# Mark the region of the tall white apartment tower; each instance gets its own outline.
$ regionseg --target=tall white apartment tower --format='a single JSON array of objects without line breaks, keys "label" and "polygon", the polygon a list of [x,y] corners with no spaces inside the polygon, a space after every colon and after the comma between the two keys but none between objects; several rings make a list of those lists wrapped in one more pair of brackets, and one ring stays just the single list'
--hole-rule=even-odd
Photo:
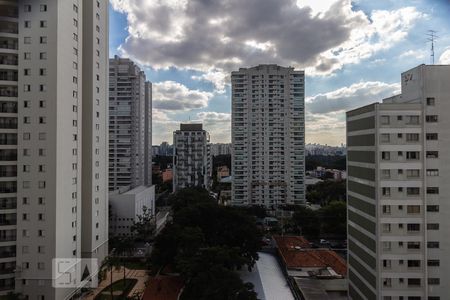
[{"label": "tall white apartment tower", "polygon": [[210,137],[208,132],[203,129],[203,124],[180,124],[180,130],[175,131],[173,134],[173,144],[174,148],[173,161],[173,170],[174,174],[173,179],[173,191],[188,187],[201,187],[209,189],[212,169],[211,153],[210,148]]},{"label": "tall white apartment tower", "polygon": [[108,0],[44,0],[40,1],[22,0],[0,1],[0,222],[0,296],[12,292],[20,293],[27,299],[67,299],[77,291],[73,288],[58,289],[52,288],[52,259],[57,258],[71,258],[94,257],[102,261],[107,254],[108,205],[107,192],[107,130],[108,110],[107,83],[108,47]]},{"label": "tall white apartment tower", "polygon": [[426,300],[449,299],[450,282],[446,276],[450,271],[450,203],[447,198],[450,193],[450,120],[448,116],[450,109],[450,65],[421,65],[401,74],[401,94],[370,105],[347,112],[348,182],[348,235],[349,293],[350,299],[391,300]]},{"label": "tall white apartment tower", "polygon": [[145,74],[134,62],[129,59],[116,56],[110,59],[109,76],[109,103],[110,107],[109,114],[109,190],[113,191],[125,186],[130,186],[134,188],[141,185],[151,185],[151,176],[148,176],[149,168],[151,168],[151,135],[151,83],[147,82]]},{"label": "tall white apartment tower", "polygon": [[232,205],[263,205],[270,208],[275,208],[279,205],[294,204],[302,204],[305,200],[304,175],[304,71],[297,71],[290,67],[286,68],[275,65],[261,65],[251,68],[242,68],[232,73],[231,77],[232,83],[232,172],[233,179],[232,190]]}]

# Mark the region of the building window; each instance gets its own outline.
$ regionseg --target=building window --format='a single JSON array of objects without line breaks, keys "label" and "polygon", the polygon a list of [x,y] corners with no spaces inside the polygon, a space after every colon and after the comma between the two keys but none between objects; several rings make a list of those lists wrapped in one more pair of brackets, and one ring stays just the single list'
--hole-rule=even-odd
[{"label": "building window", "polygon": [[427,263],[428,266],[435,267],[439,267],[440,265],[440,261],[438,260],[428,260]]},{"label": "building window", "polygon": [[43,44],[47,44],[47,37],[45,36],[41,36],[40,39],[40,43]]},{"label": "building window", "polygon": [[40,23],[40,27],[42,28],[46,28],[47,26],[47,21],[45,20],[41,20]]},{"label": "building window", "polygon": [[406,171],[407,177],[408,178],[419,178],[420,176],[420,170],[418,169],[409,169]]},{"label": "building window", "polygon": [[31,52],[24,52],[24,60],[30,60],[31,58]]},{"label": "building window", "polygon": [[439,170],[437,169],[427,169],[426,173],[428,177],[429,176],[439,176]]},{"label": "building window", "polygon": [[439,187],[427,187],[426,191],[428,195],[429,194],[439,194]]},{"label": "building window", "polygon": [[31,21],[24,21],[24,27],[27,28],[31,28]]},{"label": "building window", "polygon": [[46,60],[47,58],[47,53],[45,52],[41,52],[40,55],[40,59],[42,60]]},{"label": "building window", "polygon": [[25,84],[24,87],[24,91],[26,92],[30,92],[31,90],[31,85],[27,84]]},{"label": "building window", "polygon": [[439,224],[437,223],[428,223],[427,226],[427,230],[439,230]]},{"label": "building window", "polygon": [[390,160],[390,152],[383,151],[381,154],[382,154],[382,160]]},{"label": "building window", "polygon": [[40,70],[40,76],[46,76],[47,74],[47,69],[45,68],[40,68],[39,72]]},{"label": "building window", "polygon": [[440,283],[440,278],[428,278],[428,284],[431,285],[439,285]]},{"label": "building window", "polygon": [[428,97],[426,100],[428,106],[434,106],[435,104],[435,98],[431,97]]},{"label": "building window", "polygon": [[437,151],[427,151],[426,153],[426,157],[429,158],[438,158],[439,156],[439,152]]},{"label": "building window", "polygon": [[419,116],[407,116],[407,124],[410,125],[419,125],[420,123],[420,121]]},{"label": "building window", "polygon": [[46,12],[47,10],[47,5],[43,4],[41,4],[40,7],[40,11],[42,12]]},{"label": "building window", "polygon": [[416,196],[420,195],[420,188],[416,187],[407,187],[407,195],[410,196]]},{"label": "building window", "polygon": [[407,208],[407,213],[410,214],[419,214],[420,212],[420,206],[418,205],[408,205]]},{"label": "building window", "polygon": [[426,136],[426,140],[438,140],[438,134],[436,133],[427,133]]},{"label": "building window", "polygon": [[407,231],[410,232],[416,232],[420,231],[420,224],[407,224]]},{"label": "building window", "polygon": [[389,125],[390,123],[390,116],[382,116],[381,115],[380,120],[381,125]]},{"label": "building window", "polygon": [[439,205],[427,205],[427,212],[439,212]]},{"label": "building window", "polygon": [[407,142],[418,142],[419,140],[419,134],[417,133],[408,133],[407,132],[406,137]]},{"label": "building window", "polygon": [[420,158],[420,152],[416,151],[407,151],[406,154],[406,159],[411,160],[419,160]]},{"label": "building window", "polygon": [[386,143],[390,142],[390,134],[381,134],[380,140],[382,143]]},{"label": "building window", "polygon": [[439,242],[435,241],[431,241],[427,242],[427,248],[439,248]]},{"label": "building window", "polygon": [[24,11],[27,12],[31,12],[31,5],[24,5]]}]

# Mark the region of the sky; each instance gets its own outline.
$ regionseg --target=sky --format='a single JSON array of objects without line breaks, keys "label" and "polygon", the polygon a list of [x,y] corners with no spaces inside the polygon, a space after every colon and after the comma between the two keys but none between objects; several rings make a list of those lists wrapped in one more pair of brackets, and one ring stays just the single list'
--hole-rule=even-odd
[{"label": "sky", "polygon": [[172,140],[172,132],[178,128],[181,122],[202,122],[211,135],[211,141],[215,143],[226,143],[231,141],[231,116],[230,75],[231,71],[260,64],[272,63],[304,70],[306,74],[305,95],[305,112],[306,142],[333,145],[345,144],[345,111],[400,93],[400,74],[422,63],[431,64],[431,47],[427,34],[429,30],[436,30],[438,37],[435,44],[435,64],[450,64],[450,0],[244,0],[110,0],[110,55],[131,58],[142,68],[153,85],[153,145]]}]

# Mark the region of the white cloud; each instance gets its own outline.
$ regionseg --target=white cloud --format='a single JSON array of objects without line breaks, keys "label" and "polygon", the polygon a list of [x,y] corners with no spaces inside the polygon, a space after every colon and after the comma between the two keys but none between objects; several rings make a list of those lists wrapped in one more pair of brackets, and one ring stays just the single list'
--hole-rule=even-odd
[{"label": "white cloud", "polygon": [[194,109],[199,109],[207,107],[210,99],[212,98],[213,94],[208,92],[197,90],[191,90],[185,86],[177,82],[171,81],[163,81],[165,82],[153,83],[153,106],[157,109],[171,111],[180,111]]},{"label": "white cloud", "polygon": [[384,98],[400,93],[400,85],[396,83],[395,84],[391,84],[375,81],[373,82],[361,82],[326,93],[318,94],[307,99],[306,107],[307,111],[313,114],[324,114],[332,112],[338,112],[348,110],[374,102],[378,102]]},{"label": "white cloud", "polygon": [[439,63],[442,64],[450,64],[450,48],[447,48],[441,55],[439,59]]},{"label": "white cloud", "polygon": [[376,102],[380,102],[382,99],[400,93],[400,84],[390,84],[376,81],[374,82],[361,82],[326,93],[316,95],[307,99],[306,108],[306,142],[317,142],[319,143],[337,145],[345,141],[345,111]]},{"label": "white cloud", "polygon": [[226,84],[229,80],[230,75],[222,70],[218,70],[210,69],[205,73],[199,76],[192,76],[192,79],[202,81],[208,81],[212,83],[214,85],[216,92],[221,94],[225,92],[225,88]]},{"label": "white cloud", "polygon": [[405,39],[417,20],[425,16],[412,7],[407,7],[392,11],[382,10],[373,11],[368,15],[361,11],[354,11],[350,0],[237,0],[203,1],[173,0],[165,1],[132,0],[110,0],[115,9],[127,14],[129,29],[129,36],[119,49],[125,55],[129,56],[143,64],[158,68],[175,67],[181,69],[189,69],[206,72],[194,79],[211,81],[218,91],[222,92],[227,80],[226,74],[241,67],[256,65],[262,63],[275,63],[307,69],[309,75],[328,75],[348,64],[354,64],[371,57],[376,53],[390,48]]},{"label": "white cloud", "polygon": [[211,142],[217,143],[221,142],[222,143],[226,143],[230,142],[231,138],[231,113],[222,113],[214,112],[208,111],[210,112],[202,112],[198,113],[196,118],[196,122],[200,122],[204,124],[204,129],[210,132]]},{"label": "white cloud", "polygon": [[322,15],[329,10],[332,5],[338,1],[336,0],[297,0],[297,6],[301,8],[304,7],[308,7],[312,10],[312,15],[317,15],[321,16]]}]

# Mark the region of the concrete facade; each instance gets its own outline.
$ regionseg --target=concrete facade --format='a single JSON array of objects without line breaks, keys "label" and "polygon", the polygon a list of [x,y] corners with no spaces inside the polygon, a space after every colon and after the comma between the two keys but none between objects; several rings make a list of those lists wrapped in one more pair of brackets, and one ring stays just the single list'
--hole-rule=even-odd
[{"label": "concrete facade", "polygon": [[151,116],[152,102],[151,83],[146,81],[146,77],[144,73],[134,62],[129,59],[116,56],[110,59],[109,76],[109,181],[109,190],[111,191],[129,186],[133,188],[142,185],[151,185],[151,177],[148,170],[151,168]]},{"label": "concrete facade", "polygon": [[378,299],[382,300],[419,299],[448,299],[450,284],[445,277],[449,270],[450,234],[450,205],[446,198],[450,191],[450,121],[446,114],[450,109],[450,66],[421,65],[402,74],[402,94],[386,99],[381,103],[376,103],[347,112],[348,180],[348,231],[349,295],[351,299]]},{"label": "concrete facade", "polygon": [[274,208],[278,205],[293,204],[302,204],[305,200],[304,176],[305,170],[304,137],[305,130],[304,123],[304,71],[300,71],[275,65],[260,65],[252,68],[242,68],[231,74],[232,86],[232,174],[233,178],[232,195],[232,204],[237,205],[263,205]]},{"label": "concrete facade", "polygon": [[173,192],[183,188],[196,186],[209,189],[212,175],[212,167],[211,154],[209,144],[210,139],[208,131],[203,130],[202,124],[180,124],[180,130],[175,131],[173,134],[174,155],[173,156]]},{"label": "concrete facade", "polygon": [[107,212],[108,207],[106,165],[108,101],[107,96],[108,40],[108,4],[107,0],[91,1],[65,1],[49,0],[40,2],[21,0],[0,2],[0,12],[2,20],[0,27],[0,121],[3,125],[0,131],[1,188],[0,235],[0,267],[3,271],[0,278],[0,296],[12,291],[20,294],[29,299],[67,299],[75,293],[77,289],[53,289],[52,284],[52,258],[98,258],[100,263],[107,254],[108,227]]}]

